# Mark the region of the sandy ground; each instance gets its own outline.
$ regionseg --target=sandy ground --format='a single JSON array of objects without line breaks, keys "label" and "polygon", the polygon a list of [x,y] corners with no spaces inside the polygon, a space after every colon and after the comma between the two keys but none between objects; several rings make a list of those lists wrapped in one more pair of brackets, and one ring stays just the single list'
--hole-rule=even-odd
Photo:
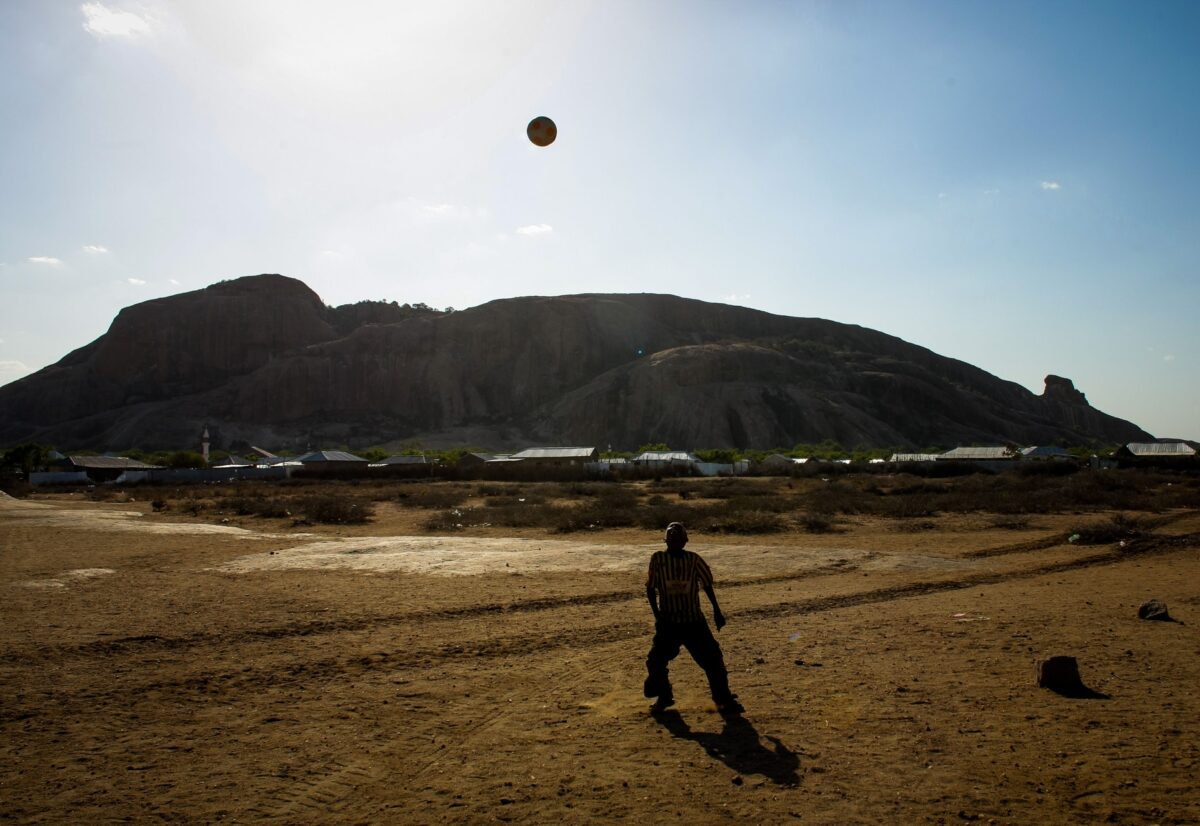
[{"label": "sandy ground", "polygon": [[[60,499],[35,502],[0,497],[0,819],[32,823],[132,821],[326,823],[645,822],[1200,823],[1200,633],[1200,513],[1177,512],[1149,538],[1118,546],[1079,546],[1061,541],[1073,517],[1041,517],[1023,531],[989,529],[984,519],[940,517],[933,531],[897,533],[894,525],[853,519],[842,534],[725,540],[693,535],[692,548],[709,558],[729,624],[719,637],[746,716],[724,721],[711,707],[701,673],[685,654],[671,668],[679,705],[661,718],[650,717],[640,690],[652,627],[642,592],[645,562],[658,537],[643,531],[608,532],[565,541],[531,533],[441,537],[415,535],[386,507],[370,527],[295,531],[275,523],[212,524],[149,512],[143,502],[105,505]],[[1033,662],[1052,653],[1077,656],[1092,699],[1067,698],[1035,686]],[[1138,621],[1137,606],[1150,597],[1163,599],[1180,622]]]}]

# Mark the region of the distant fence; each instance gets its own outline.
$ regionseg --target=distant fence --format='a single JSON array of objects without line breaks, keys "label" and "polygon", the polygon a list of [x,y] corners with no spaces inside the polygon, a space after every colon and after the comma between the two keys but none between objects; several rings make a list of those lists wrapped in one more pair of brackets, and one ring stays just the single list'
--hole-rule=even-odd
[{"label": "distant fence", "polygon": [[66,472],[62,471],[36,472],[30,473],[29,482],[33,486],[64,484],[90,484],[91,480],[85,471]]},{"label": "distant fence", "polygon": [[[175,484],[223,482],[237,480],[277,480],[290,478],[293,467],[245,467],[241,468],[170,469],[124,470],[111,484]],[[88,485],[101,483],[89,476],[86,471],[69,471],[65,472],[35,472],[30,474],[30,484],[37,486],[62,484],[67,485]]]}]

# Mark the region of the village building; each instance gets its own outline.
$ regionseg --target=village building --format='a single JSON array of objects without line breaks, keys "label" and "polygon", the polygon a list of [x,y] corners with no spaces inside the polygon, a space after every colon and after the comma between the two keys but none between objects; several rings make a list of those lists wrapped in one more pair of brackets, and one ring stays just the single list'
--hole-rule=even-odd
[{"label": "village building", "polygon": [[73,455],[49,463],[49,472],[31,474],[30,483],[35,484],[48,484],[70,482],[85,482],[102,483],[115,481],[128,470],[146,471],[160,467],[125,457],[81,455]]},{"label": "village building", "polygon": [[756,464],[758,467],[765,470],[771,469],[778,470],[786,470],[797,464],[793,459],[782,454],[778,453],[773,453],[766,456]]},{"label": "village building", "polygon": [[1031,446],[1020,449],[1021,458],[1031,460],[1074,460],[1076,457],[1061,447],[1053,446]]},{"label": "village building", "polygon": [[1129,443],[1116,450],[1113,456],[1120,466],[1148,467],[1152,466],[1167,467],[1175,467],[1181,465],[1189,465],[1197,461],[1197,450],[1189,443],[1179,440],[1171,440],[1148,443]]},{"label": "village building", "polygon": [[936,456],[936,461],[985,461],[989,462],[1000,461],[1010,461],[1015,460],[1017,453],[1010,448],[1003,446],[972,446],[968,447],[957,447]]},{"label": "village building", "polygon": [[380,461],[371,463],[369,467],[405,466],[408,465],[429,465],[433,464],[432,460],[423,455],[392,455]]},{"label": "village building", "polygon": [[1128,443],[1117,450],[1115,455],[1121,458],[1188,458],[1196,455],[1196,450],[1185,441],[1166,441],[1164,442],[1140,443]]},{"label": "village building", "polygon": [[350,470],[368,467],[367,460],[344,451],[330,450],[321,450],[312,452],[300,457],[296,461],[303,465],[306,470],[331,471]]},{"label": "village building", "polygon": [[632,458],[631,462],[641,467],[654,468],[659,467],[694,465],[699,462],[697,457],[687,451],[645,451]]},{"label": "village building", "polygon": [[938,458],[940,454],[928,453],[893,453],[888,461],[893,463],[912,462],[935,462]]},{"label": "village building", "polygon": [[545,466],[573,466],[596,461],[598,454],[596,447],[540,447],[538,448],[528,448],[512,455],[509,459],[520,461],[528,465]]},{"label": "village building", "polygon": [[476,468],[495,458],[497,454],[481,452],[469,452],[461,455],[457,460],[456,467],[460,469],[467,469]]}]

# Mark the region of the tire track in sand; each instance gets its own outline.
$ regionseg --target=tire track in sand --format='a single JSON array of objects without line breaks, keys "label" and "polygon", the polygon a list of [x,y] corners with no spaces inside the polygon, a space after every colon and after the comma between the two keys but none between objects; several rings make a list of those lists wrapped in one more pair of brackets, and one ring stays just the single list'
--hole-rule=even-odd
[{"label": "tire track in sand", "polygon": [[[485,639],[349,657],[327,657],[300,663],[272,664],[189,676],[173,680],[149,682],[90,694],[85,699],[90,704],[106,698],[127,700],[154,692],[175,692],[187,695],[227,694],[281,686],[300,686],[335,676],[428,667],[431,663],[478,658],[524,657],[564,648],[581,649],[645,635],[645,623],[639,620],[572,629],[556,628],[552,633],[540,632],[504,635]],[[826,597],[810,598],[747,609],[730,616],[744,619],[759,620],[808,614],[1007,582],[1120,562],[1137,555],[1171,553],[1200,544],[1200,532],[1176,536],[1150,537],[1129,542],[1124,548],[1111,549],[1070,560],[1011,571],[982,573],[954,579],[923,581]],[[21,719],[22,710],[13,706],[0,711],[0,723]],[[81,699],[68,695],[60,698],[63,703]]]}]

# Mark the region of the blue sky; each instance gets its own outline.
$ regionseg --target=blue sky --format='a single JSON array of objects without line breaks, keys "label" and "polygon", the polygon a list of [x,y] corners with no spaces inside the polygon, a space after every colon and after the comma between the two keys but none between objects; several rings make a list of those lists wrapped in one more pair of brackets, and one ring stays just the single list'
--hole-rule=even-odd
[{"label": "blue sky", "polygon": [[[662,292],[868,326],[972,363],[1039,393],[1047,372],[1071,377],[1095,406],[1163,436],[1199,438],[1200,285],[1200,3],[517,2],[425,3],[255,0],[57,2],[4,0],[0,19],[0,383],[31,373],[102,334],[120,307],[251,273],[278,272],[304,280],[330,305],[374,298],[463,308],[501,297],[589,292]],[[537,113],[556,119],[560,139],[546,150],[528,144],[523,127]]]}]

